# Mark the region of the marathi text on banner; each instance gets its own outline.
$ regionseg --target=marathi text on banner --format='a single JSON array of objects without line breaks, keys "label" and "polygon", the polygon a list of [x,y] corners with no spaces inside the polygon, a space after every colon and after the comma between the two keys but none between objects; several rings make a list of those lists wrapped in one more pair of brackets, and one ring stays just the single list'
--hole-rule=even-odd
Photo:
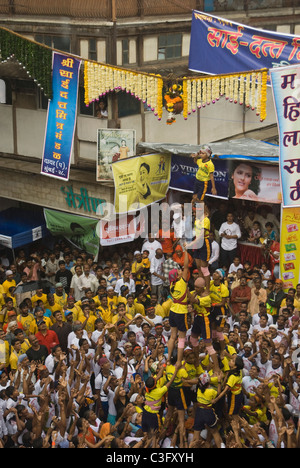
[{"label": "marathi text on banner", "polygon": [[250,27],[221,18],[197,11],[193,11],[192,19],[190,48],[189,59],[189,70],[216,75],[220,74],[233,73],[251,70],[256,70],[265,68],[269,69],[298,63],[300,59],[300,38],[292,35],[285,35],[270,31],[264,31]]},{"label": "marathi text on banner", "polygon": [[72,152],[77,110],[78,80],[81,61],[53,51],[53,71],[52,80],[53,96],[51,102],[49,100],[42,162],[41,171],[42,174],[65,180],[69,180],[69,172]]},{"label": "marathi text on banner", "polygon": [[279,161],[280,175],[284,207],[293,206],[300,206],[300,161],[299,154],[300,132],[300,65],[296,66],[284,67],[274,70],[270,70],[271,74],[271,79],[279,133]]},{"label": "marathi text on banner", "polygon": [[171,157],[163,154],[150,154],[119,161],[112,164],[115,189],[115,209],[116,213],[126,213],[134,212],[163,199],[166,195],[169,186],[171,162]]},{"label": "marathi text on banner", "polygon": [[284,208],[282,210],[281,229],[280,250],[280,267],[281,277],[284,283],[284,289],[295,288],[300,282],[300,207]]}]

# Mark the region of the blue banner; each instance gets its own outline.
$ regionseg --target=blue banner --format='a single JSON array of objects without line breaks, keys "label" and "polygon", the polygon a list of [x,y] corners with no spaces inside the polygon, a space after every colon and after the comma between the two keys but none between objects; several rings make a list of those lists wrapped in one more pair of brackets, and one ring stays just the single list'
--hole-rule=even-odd
[{"label": "blue banner", "polygon": [[241,72],[266,68],[270,69],[289,65],[299,63],[300,59],[300,38],[292,35],[287,35],[253,28],[221,18],[211,16],[201,12],[193,11],[192,19],[190,48],[189,59],[189,69],[196,72],[200,72],[215,75]]},{"label": "blue banner", "polygon": [[78,80],[79,72],[81,61],[69,56],[54,52],[53,55],[53,75],[52,79],[53,95],[52,99],[48,105],[47,120],[42,163],[41,173],[50,176],[61,179],[68,180],[76,119],[77,110]]},{"label": "blue banner", "polygon": [[[169,188],[181,191],[192,193],[197,170],[197,166],[191,157],[181,156],[172,154],[171,171],[171,175]],[[227,161],[219,159],[212,159],[215,167],[214,175],[217,193],[217,197],[228,199],[228,165]]]}]

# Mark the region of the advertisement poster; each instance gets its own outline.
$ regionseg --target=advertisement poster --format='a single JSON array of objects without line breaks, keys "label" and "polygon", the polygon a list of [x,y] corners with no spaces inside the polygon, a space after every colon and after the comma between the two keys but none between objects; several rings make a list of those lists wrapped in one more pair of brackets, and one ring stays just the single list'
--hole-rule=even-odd
[{"label": "advertisement poster", "polygon": [[198,11],[193,11],[192,15],[191,36],[189,58],[189,69],[193,71],[216,75],[261,69],[265,68],[270,69],[293,64],[298,63],[300,59],[300,38],[296,36],[257,29],[222,18]]},{"label": "advertisement poster", "polygon": [[99,234],[99,220],[82,216],[70,214],[48,209],[44,209],[44,214],[46,222],[46,226],[53,236],[62,236],[69,240],[73,244],[82,250],[84,250],[96,257],[98,255],[100,243]]},{"label": "advertisement poster", "polygon": [[253,162],[240,160],[238,161],[229,161],[229,171],[228,194],[229,198],[237,198],[245,200],[279,204],[281,203],[281,191],[278,166],[274,166],[263,164],[257,164]]},{"label": "advertisement poster", "polygon": [[281,277],[284,283],[284,290],[291,288],[296,288],[296,286],[300,281],[300,207],[286,208],[282,207],[281,231],[280,246],[280,267]]},{"label": "advertisement poster", "polygon": [[169,187],[171,163],[171,156],[162,154],[150,154],[124,160],[121,160],[112,164],[113,173],[115,188],[115,209],[116,213],[130,213],[152,204],[161,200],[165,197]]},{"label": "advertisement poster", "polygon": [[270,70],[271,74],[271,80],[276,112],[279,135],[279,165],[284,207],[295,206],[300,206],[300,159],[299,154],[300,132],[300,65],[297,66],[285,67],[275,70]]},{"label": "advertisement poster", "polygon": [[41,169],[42,174],[65,180],[69,180],[69,173],[73,144],[77,112],[78,80],[81,61],[53,51],[53,71],[52,80],[53,96],[48,105],[47,119],[44,144]]},{"label": "advertisement poster", "polygon": [[97,177],[97,181],[106,180],[113,180],[112,167],[112,163],[119,160],[123,160],[136,155],[136,134],[135,130],[117,129],[98,129],[97,138],[97,166],[96,171]]},{"label": "advertisement poster", "polygon": [[142,233],[144,233],[145,227],[145,218],[142,212],[137,216],[129,215],[125,214],[117,217],[114,221],[100,220],[100,244],[103,246],[107,246],[134,241]]},{"label": "advertisement poster", "polygon": [[[171,171],[170,188],[172,189],[190,193],[193,193],[193,188],[195,180],[195,176],[198,168],[194,162],[193,158],[174,154],[172,156]],[[212,161],[215,167],[214,175],[217,193],[217,198],[228,198],[228,161],[213,158]]]}]

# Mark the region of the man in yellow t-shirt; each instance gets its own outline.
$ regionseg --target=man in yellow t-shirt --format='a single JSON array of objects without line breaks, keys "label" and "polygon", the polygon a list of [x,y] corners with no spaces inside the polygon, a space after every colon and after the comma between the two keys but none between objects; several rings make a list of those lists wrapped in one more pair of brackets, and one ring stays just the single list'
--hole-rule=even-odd
[{"label": "man in yellow t-shirt", "polygon": [[210,192],[214,195],[217,194],[214,177],[214,172],[215,168],[213,163],[210,158],[212,153],[211,149],[208,145],[204,145],[197,154],[192,154],[195,163],[198,167],[196,174],[195,184],[194,185],[193,198],[192,202],[194,203],[204,202],[204,198],[207,192],[210,184],[212,188]]},{"label": "man in yellow t-shirt", "polygon": [[16,287],[16,282],[13,277],[13,273],[12,270],[7,270],[5,276],[6,274],[6,278],[5,280],[2,284],[4,294],[7,295],[10,287]]},{"label": "man in yellow t-shirt", "polygon": [[198,277],[194,283],[195,291],[191,295],[190,300],[197,315],[195,316],[191,332],[190,340],[192,347],[198,349],[199,343],[199,336],[203,339],[209,356],[211,357],[215,369],[219,369],[218,358],[215,350],[212,345],[212,327],[210,318],[211,308],[211,302],[212,304],[210,293],[205,287],[205,279]]}]

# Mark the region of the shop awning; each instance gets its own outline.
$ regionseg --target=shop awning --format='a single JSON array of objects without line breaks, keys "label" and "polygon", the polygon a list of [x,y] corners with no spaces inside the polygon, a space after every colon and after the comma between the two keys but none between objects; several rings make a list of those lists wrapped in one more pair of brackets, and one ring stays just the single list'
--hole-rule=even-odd
[{"label": "shop awning", "polygon": [[[240,159],[258,161],[276,164],[279,162],[279,146],[258,140],[247,138],[241,139],[234,139],[226,141],[208,143],[212,149],[213,155],[217,156],[221,159]],[[138,144],[138,150],[141,152],[157,152],[169,154],[173,154],[183,156],[188,156],[192,153],[198,152],[201,145],[180,144],[166,143],[146,143],[142,142]]]},{"label": "shop awning", "polygon": [[10,208],[0,212],[0,245],[12,249],[23,246],[40,239],[49,234],[46,225],[43,213],[37,213],[24,209],[14,208]]}]

